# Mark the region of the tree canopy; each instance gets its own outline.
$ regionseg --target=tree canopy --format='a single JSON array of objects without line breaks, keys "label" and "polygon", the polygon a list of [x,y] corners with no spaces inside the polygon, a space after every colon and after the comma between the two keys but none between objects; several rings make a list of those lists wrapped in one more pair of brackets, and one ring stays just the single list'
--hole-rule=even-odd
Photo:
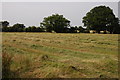
[{"label": "tree canopy", "polygon": [[54,14],[51,16],[45,17],[42,23],[41,22],[41,26],[45,28],[47,32],[51,32],[54,31],[58,33],[66,32],[65,28],[66,29],[69,25],[70,27],[70,21],[63,17],[63,15],[55,14]]},{"label": "tree canopy", "polygon": [[2,31],[8,31],[8,28],[7,27],[9,26],[9,22],[7,21],[1,21],[0,24],[1,28],[2,26]]},{"label": "tree canopy", "polygon": [[120,28],[119,26],[119,22],[118,18],[116,18],[113,12],[113,10],[108,7],[104,6],[98,6],[94,8],[90,10],[91,11],[87,13],[86,16],[83,17],[83,21],[81,21],[85,24],[83,25],[88,27],[86,28],[90,30],[95,30],[99,33],[101,31],[105,31],[106,30],[110,32],[111,33],[118,33],[117,29]]},{"label": "tree canopy", "polygon": [[89,11],[86,15],[87,16],[84,16],[82,21],[87,28],[86,29],[81,26],[70,26],[70,21],[67,19],[62,15],[57,14],[53,14],[50,16],[44,18],[42,22],[41,22],[39,27],[33,26],[25,27],[24,24],[19,24],[19,23],[12,25],[14,26],[9,26],[9,22],[7,21],[1,21],[0,24],[2,24],[2,28],[0,25],[0,30],[2,30],[4,32],[49,32],[66,33],[89,33],[90,31],[91,30],[99,33],[103,32],[104,33],[111,33],[120,34],[120,29],[119,18],[117,18],[114,14],[112,9],[108,7],[104,6],[99,6],[95,7]]},{"label": "tree canopy", "polygon": [[14,24],[12,27],[13,32],[23,32],[25,27],[24,24],[22,24],[16,23],[18,24]]},{"label": "tree canopy", "polygon": [[25,32],[43,32],[42,28],[33,26],[28,26],[30,27],[25,28]]}]

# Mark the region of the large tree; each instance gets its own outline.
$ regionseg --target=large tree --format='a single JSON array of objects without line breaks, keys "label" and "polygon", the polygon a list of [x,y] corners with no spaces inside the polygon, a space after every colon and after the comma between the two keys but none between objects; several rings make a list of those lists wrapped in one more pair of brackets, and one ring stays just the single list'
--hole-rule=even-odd
[{"label": "large tree", "polygon": [[70,25],[70,21],[63,17],[63,15],[55,14],[54,14],[51,16],[45,17],[42,23],[41,22],[41,27],[45,28],[47,32],[51,32],[54,31],[58,33],[66,32],[66,28]]},{"label": "large tree", "polygon": [[91,30],[95,30],[99,33],[102,29],[102,31],[108,30],[106,31],[110,31],[110,33],[115,33],[116,32],[116,28],[120,28],[118,26],[119,23],[118,18],[116,18],[113,12],[113,10],[108,7],[104,6],[98,6],[94,8],[90,10],[91,11],[87,13],[85,17],[83,17],[83,20],[84,26],[87,26],[87,29]]}]

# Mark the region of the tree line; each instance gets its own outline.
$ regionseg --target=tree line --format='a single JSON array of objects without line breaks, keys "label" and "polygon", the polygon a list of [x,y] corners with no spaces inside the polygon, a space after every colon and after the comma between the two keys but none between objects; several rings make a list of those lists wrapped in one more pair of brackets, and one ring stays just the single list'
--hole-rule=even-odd
[{"label": "tree line", "polygon": [[91,30],[93,30],[97,32],[98,33],[100,33],[100,31],[104,31],[104,33],[107,32],[118,34],[120,34],[120,28],[119,19],[114,15],[113,10],[108,7],[104,6],[99,6],[95,7],[88,12],[83,18],[82,23],[83,21],[84,25],[86,28],[81,27],[83,26],[74,26],[74,27],[70,25],[70,20],[66,19],[63,15],[55,14],[52,15],[44,18],[42,22],[41,22],[39,27],[31,26],[27,27],[26,28],[24,24],[19,24],[19,23],[12,25],[14,26],[9,26],[9,22],[7,21],[2,21],[0,22],[2,26],[2,31],[5,32],[48,32],[65,33],[87,33]]},{"label": "tree line", "polygon": [[52,26],[45,27],[41,26],[39,27],[33,26],[25,27],[24,24],[19,24],[19,23],[12,25],[14,26],[9,26],[8,27],[9,23],[8,21],[4,21],[0,22],[2,23],[2,32],[51,32],[64,33],[74,33],[85,32],[85,29],[81,26],[80,26],[76,27],[78,26],[72,27],[67,28],[69,27],[62,27],[64,28],[60,27],[61,28],[57,27],[53,27],[55,26],[51,27]]}]

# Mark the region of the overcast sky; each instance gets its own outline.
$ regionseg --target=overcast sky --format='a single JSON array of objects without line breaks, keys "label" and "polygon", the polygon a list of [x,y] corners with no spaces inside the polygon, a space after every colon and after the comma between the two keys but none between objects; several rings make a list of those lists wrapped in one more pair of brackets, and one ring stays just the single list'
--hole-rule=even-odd
[{"label": "overcast sky", "polygon": [[40,22],[42,22],[44,17],[46,17],[56,13],[63,15],[64,15],[64,17],[71,21],[71,25],[74,26],[78,26],[83,25],[82,23],[82,19],[86,14],[86,13],[90,11],[90,9],[91,9],[97,6],[103,5],[108,6],[112,9],[113,9],[114,14],[117,16],[118,16],[118,3],[116,2],[3,2],[2,5],[2,20],[6,20],[10,22],[10,25],[12,25],[16,23],[22,23],[26,25],[24,26],[39,26],[40,24]]}]

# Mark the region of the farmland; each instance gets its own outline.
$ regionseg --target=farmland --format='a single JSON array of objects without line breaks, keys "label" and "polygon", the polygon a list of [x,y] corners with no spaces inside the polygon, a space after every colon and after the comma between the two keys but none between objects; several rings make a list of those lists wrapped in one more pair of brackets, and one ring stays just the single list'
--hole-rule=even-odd
[{"label": "farmland", "polygon": [[3,55],[6,54],[10,56],[11,58],[10,69],[9,67],[10,72],[8,73],[7,77],[16,78],[97,78],[101,77],[108,78],[118,78],[118,35],[116,34],[95,34],[71,33],[23,33],[25,32],[19,33],[14,33],[10,32],[12,33],[2,33],[2,45]]}]

